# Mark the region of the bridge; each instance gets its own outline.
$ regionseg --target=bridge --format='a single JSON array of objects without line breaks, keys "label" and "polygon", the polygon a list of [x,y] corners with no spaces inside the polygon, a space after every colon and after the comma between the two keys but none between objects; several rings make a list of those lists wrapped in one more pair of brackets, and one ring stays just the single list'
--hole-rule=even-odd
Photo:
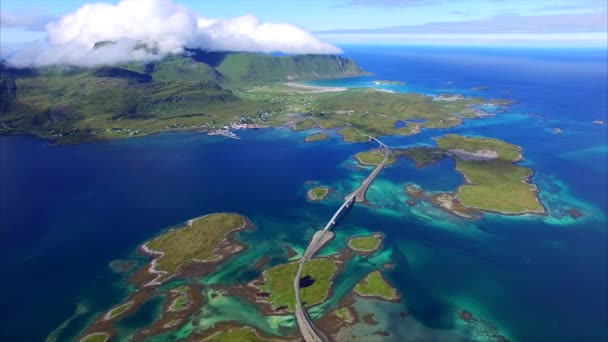
[{"label": "bridge", "polygon": [[376,138],[367,135],[370,139],[380,144],[381,148],[384,148],[384,159],[360,185],[355,191],[345,197],[345,201],[335,213],[323,229],[316,232],[315,233],[308,247],[300,259],[297,272],[293,282],[293,286],[296,300],[295,315],[299,330],[301,334],[306,342],[323,342],[328,340],[326,336],[315,327],[303,306],[301,302],[299,291],[301,275],[305,262],[311,259],[316,253],[320,249],[329,241],[333,238],[334,234],[331,230],[336,224],[340,217],[342,217],[354,203],[358,203],[365,202],[365,196],[368,189],[371,184],[388,161],[390,154],[390,150],[386,145]]},{"label": "bridge", "polygon": [[376,166],[376,167],[372,172],[361,184],[354,192],[344,198],[347,202],[352,196],[355,202],[360,203],[366,201],[365,196],[369,187],[373,181],[388,161],[390,154],[390,150],[384,143],[377,139],[368,135],[370,139],[377,142],[384,150],[384,158],[381,163]]}]

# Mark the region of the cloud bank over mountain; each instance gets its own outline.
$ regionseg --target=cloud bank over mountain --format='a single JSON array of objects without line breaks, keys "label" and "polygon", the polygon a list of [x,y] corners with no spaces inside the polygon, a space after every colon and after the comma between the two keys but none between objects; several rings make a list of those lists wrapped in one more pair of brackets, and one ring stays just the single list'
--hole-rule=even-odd
[{"label": "cloud bank over mountain", "polygon": [[[65,64],[80,66],[91,66],[101,64],[112,64],[130,61],[144,61],[158,59],[170,53],[182,53],[186,47],[217,51],[277,52],[289,54],[332,54],[341,53],[340,49],[319,39],[304,29],[287,23],[261,23],[257,17],[248,15],[227,19],[216,19],[202,17],[185,7],[168,0],[123,0],[117,4],[97,3],[84,5],[75,12],[67,14],[56,20],[48,22],[44,29],[46,36],[44,42],[38,42],[27,45],[7,58],[9,64],[20,67]],[[95,46],[99,42],[107,43]],[[16,17],[12,22],[19,22]]]}]

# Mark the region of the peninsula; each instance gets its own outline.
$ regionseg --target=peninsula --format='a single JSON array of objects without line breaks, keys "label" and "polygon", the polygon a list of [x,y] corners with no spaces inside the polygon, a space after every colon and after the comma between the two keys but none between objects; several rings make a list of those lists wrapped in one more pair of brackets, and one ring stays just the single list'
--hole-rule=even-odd
[{"label": "peninsula", "polygon": [[[290,125],[295,130],[303,130],[315,127],[326,129],[336,128],[347,142],[364,142],[369,140],[359,129],[374,137],[381,135],[413,135],[425,128],[444,128],[459,125],[463,119],[480,117],[486,114],[474,107],[487,101],[474,98],[454,97],[447,101],[436,101],[433,97],[416,94],[391,93],[370,89],[326,88],[299,84],[292,81],[358,76],[367,74],[354,61],[337,56],[317,55],[293,56],[274,56],[250,53],[227,53],[193,50],[183,54],[170,55],[159,61],[147,63],[132,63],[88,68],[54,67],[15,69],[0,63],[0,134],[31,134],[51,139],[61,144],[77,143],[103,139],[115,139],[141,136],[164,131],[193,130],[238,137],[232,130]],[[294,121],[291,116],[296,112],[300,118]],[[321,139],[320,135],[314,137],[312,141]],[[405,125],[395,124],[407,121]]]},{"label": "peninsula", "polygon": [[328,138],[328,134],[324,132],[320,132],[308,136],[305,138],[305,142],[313,142],[318,141],[325,140]]}]

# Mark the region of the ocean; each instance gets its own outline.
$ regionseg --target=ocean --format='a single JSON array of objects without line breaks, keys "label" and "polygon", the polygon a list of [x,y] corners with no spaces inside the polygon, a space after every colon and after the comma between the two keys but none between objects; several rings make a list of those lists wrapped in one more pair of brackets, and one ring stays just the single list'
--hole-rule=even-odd
[{"label": "ocean", "polygon": [[[383,138],[391,148],[433,144],[432,138],[448,133],[494,137],[522,146],[525,159],[521,164],[536,170],[532,179],[549,216],[512,217],[490,214],[476,222],[459,219],[426,205],[409,208],[403,187],[410,182],[432,191],[451,191],[464,181],[449,159],[420,170],[405,159],[385,169],[371,187],[367,197],[375,206],[355,206],[336,229],[337,238],[321,253],[328,254],[343,247],[345,238],[366,232],[383,232],[386,237],[383,250],[369,260],[351,260],[336,280],[332,297],[321,307],[328,310],[372,268],[390,261],[396,265],[386,277],[405,297],[402,303],[385,303],[374,300],[357,300],[357,311],[374,312],[380,324],[371,329],[359,325],[351,331],[366,341],[380,338],[370,333],[382,328],[392,333],[382,341],[416,339],[481,340],[485,334],[468,329],[454,314],[460,310],[470,311],[488,331],[494,329],[512,341],[602,341],[608,338],[607,290],[608,134],[606,126],[592,123],[597,120],[608,121],[607,50],[362,46],[344,46],[345,54],[371,72],[372,76],[311,82],[318,85],[379,88],[390,91],[432,94],[452,93],[489,98],[505,98],[515,101],[510,108],[486,119],[470,120],[457,128],[424,130],[419,136]],[[258,275],[247,270],[261,255],[281,256],[283,243],[302,251],[315,229],[323,225],[341,203],[340,195],[352,191],[368,171],[357,168],[351,156],[374,145],[343,143],[334,131],[326,141],[305,144],[302,139],[316,129],[299,132],[279,128],[240,131],[241,141],[193,132],[163,133],[147,137],[54,147],[48,141],[26,136],[0,137],[1,288],[0,338],[5,341],[41,341],[49,336],[57,341],[70,340],[102,312],[125,299],[133,289],[109,265],[116,260],[143,260],[135,253],[139,244],[165,229],[210,212],[239,212],[249,217],[257,228],[239,238],[251,247],[200,283],[204,284],[246,282]],[[205,302],[210,309],[194,316],[199,330],[217,322],[237,319],[273,335],[293,331],[293,321],[280,317],[263,317],[251,306],[235,298],[223,297]],[[161,301],[157,296],[140,312],[134,313],[117,327],[119,341],[153,321]],[[330,186],[337,191],[327,202],[312,204],[305,199],[307,180]],[[174,340],[186,335],[195,328],[191,325],[157,340]],[[405,85],[376,85],[373,80],[402,80]],[[573,220],[564,211],[575,207],[585,216]],[[411,314],[403,321],[398,315],[404,309]]]}]

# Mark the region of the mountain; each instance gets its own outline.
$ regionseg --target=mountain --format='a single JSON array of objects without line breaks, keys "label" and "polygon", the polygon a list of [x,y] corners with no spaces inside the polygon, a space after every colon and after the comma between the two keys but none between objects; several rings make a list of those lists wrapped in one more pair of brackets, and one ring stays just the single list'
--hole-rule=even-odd
[{"label": "mountain", "polygon": [[333,55],[306,55],[278,57],[258,54],[243,53],[239,54],[228,54],[217,67],[218,71],[225,77],[225,82],[232,84],[254,84],[268,82],[278,82],[288,80],[301,80],[335,78],[350,77],[358,76],[363,74],[362,69],[352,60]]},{"label": "mountain", "polygon": [[[225,53],[188,50],[183,55],[170,55],[159,61],[87,68],[64,66],[24,69],[14,69],[0,63],[0,132],[65,129],[67,127],[100,127],[96,122],[105,121],[103,127],[111,126],[116,120],[167,119],[179,117],[208,116],[211,123],[216,119],[212,114],[223,111],[250,113],[260,109],[235,94],[246,88],[275,82],[359,76],[365,73],[354,61],[337,56],[316,55],[278,56],[248,53]],[[112,42],[100,42],[100,46]]]}]

